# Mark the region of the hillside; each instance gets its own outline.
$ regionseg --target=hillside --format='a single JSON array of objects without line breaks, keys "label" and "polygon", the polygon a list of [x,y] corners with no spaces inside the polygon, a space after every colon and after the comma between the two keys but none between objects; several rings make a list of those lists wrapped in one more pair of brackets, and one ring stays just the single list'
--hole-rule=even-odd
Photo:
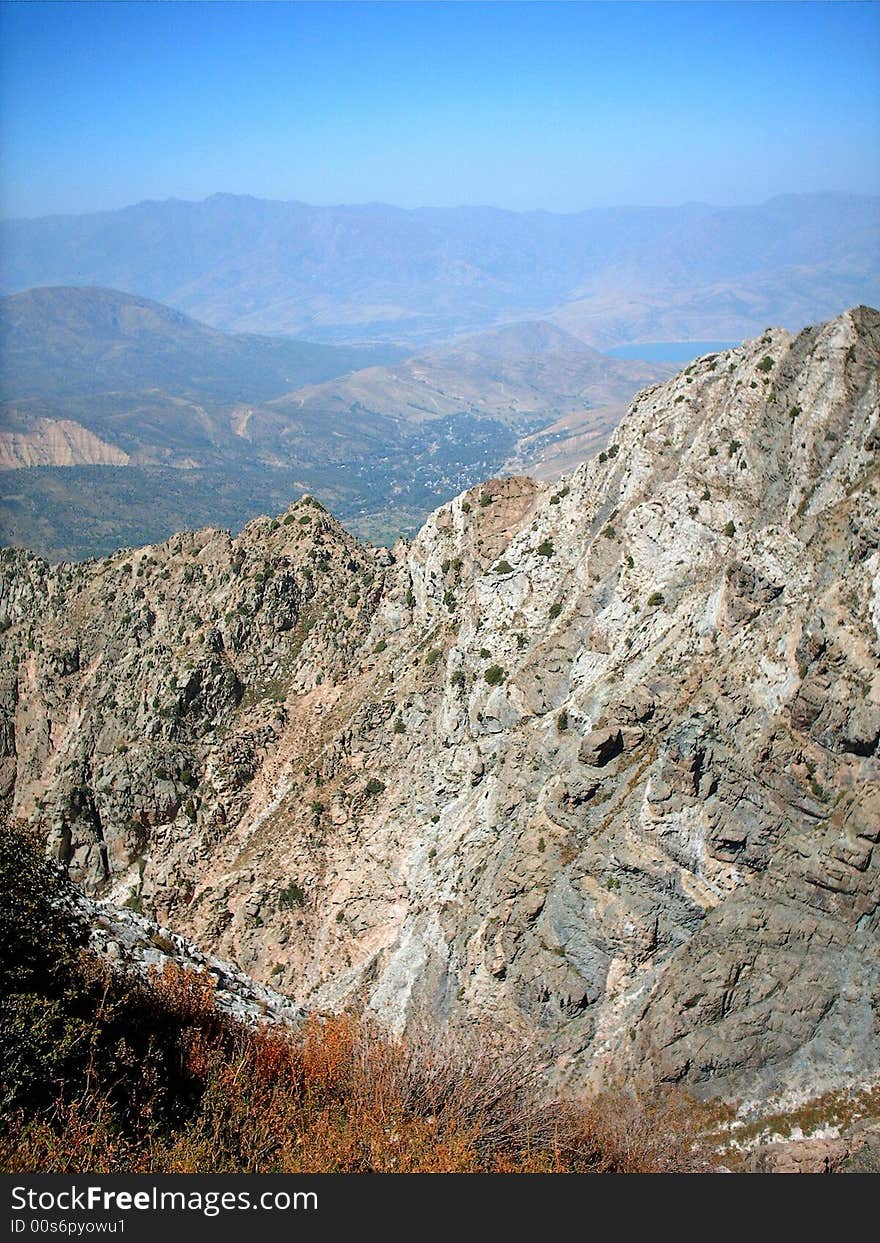
[{"label": "hillside", "polygon": [[[251,517],[283,506],[290,495],[311,490],[368,537],[381,540],[414,530],[437,504],[499,469],[515,453],[529,463],[529,438],[562,418],[576,418],[588,445],[603,439],[637,388],[671,372],[667,365],[610,360],[549,323],[513,325],[408,359],[395,347],[345,348],[218,332],[156,303],[110,290],[47,288],[9,297],[0,303],[0,468],[1,486],[0,528],[4,542],[29,547],[54,559],[99,555],[121,545],[166,538],[173,530],[212,522],[238,529]],[[543,431],[550,444],[559,438],[554,430]]]},{"label": "hillside", "polygon": [[35,288],[0,300],[0,395],[4,401],[28,398],[65,399],[105,392],[155,388],[202,400],[228,403],[266,400],[304,384],[328,380],[365,366],[398,360],[404,352],[387,347],[344,348],[254,335],[218,332],[166,306],[141,297],[105,288],[43,288]]},{"label": "hillside", "polygon": [[323,384],[305,387],[272,403],[273,409],[293,416],[330,418],[364,412],[419,424],[464,413],[497,419],[516,428],[536,419],[549,423],[556,415],[626,403],[638,389],[673,373],[675,367],[665,364],[618,360],[608,357],[552,325],[540,322],[519,324],[473,336],[425,352],[391,366],[369,368]]},{"label": "hillside", "polygon": [[0,964],[0,1169],[5,1173],[194,1173],[645,1173],[703,1171],[718,1163],[701,1134],[694,1108],[676,1092],[657,1100],[622,1091],[602,1094],[590,1103],[559,1097],[547,1083],[540,1060],[502,1032],[427,1031],[413,1039],[396,1039],[365,1017],[304,1015],[281,996],[138,915],[89,902],[47,859],[36,834],[0,820],[0,922],[4,951]]},{"label": "hillside", "polygon": [[845,305],[880,301],[880,201],[876,198],[829,194],[783,196],[752,207],[602,208],[569,215],[476,208],[404,210],[386,205],[324,207],[217,193],[202,202],[150,201],[112,212],[0,222],[1,290],[9,293],[36,285],[102,285],[157,299],[216,327],[237,331],[279,333],[330,341],[382,340],[418,343],[513,320],[552,318],[599,349],[633,341],[740,340],[774,321],[793,328],[834,315]]},{"label": "hillside", "polygon": [[80,565],[51,566],[29,554],[5,550],[0,568],[2,791],[12,815],[39,827],[86,888],[151,915],[312,1009],[363,1008],[391,1029],[483,1018],[524,1035],[552,1059],[557,1077],[573,1085],[600,1081],[611,1068],[682,1084],[700,1096],[793,1105],[824,1092],[863,1088],[879,1078],[878,838],[880,819],[880,425],[880,314],[863,306],[793,337],[779,328],[640,393],[606,449],[555,487],[514,476],[469,490],[434,512],[413,541],[388,551],[363,547],[309,497],[277,519],[251,522],[237,539],[211,529]]},{"label": "hillside", "polygon": [[366,365],[400,359],[402,352],[392,348],[339,348],[302,342],[218,332],[160,304],[115,290],[86,288],[38,288],[0,300],[0,460],[5,468],[88,464],[185,467],[231,465],[245,459],[260,460],[239,435],[239,425],[249,409],[306,383],[330,379]]}]

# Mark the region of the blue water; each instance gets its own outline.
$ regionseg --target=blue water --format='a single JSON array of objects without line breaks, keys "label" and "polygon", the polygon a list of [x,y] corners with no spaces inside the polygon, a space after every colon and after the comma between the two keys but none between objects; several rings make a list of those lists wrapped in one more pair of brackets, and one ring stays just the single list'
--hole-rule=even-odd
[{"label": "blue water", "polygon": [[740,344],[738,341],[676,341],[672,342],[650,342],[624,345],[605,351],[608,355],[620,359],[632,360],[686,362],[703,355],[728,349]]}]

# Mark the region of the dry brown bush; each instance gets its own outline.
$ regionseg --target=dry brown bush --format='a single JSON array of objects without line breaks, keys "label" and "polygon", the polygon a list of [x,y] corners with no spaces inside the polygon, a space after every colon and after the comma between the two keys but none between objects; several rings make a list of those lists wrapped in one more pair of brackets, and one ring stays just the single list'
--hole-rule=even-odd
[{"label": "dry brown bush", "polygon": [[217,1011],[210,976],[169,965],[145,978],[116,972],[83,947],[87,930],[72,918],[66,881],[42,856],[42,845],[23,828],[0,824],[0,923],[4,950],[0,967],[0,1169],[19,1172],[362,1171],[649,1171],[698,1168],[692,1118],[675,1098],[640,1099],[625,1092],[607,1093],[586,1104],[552,1098],[545,1069],[528,1048],[486,1025],[453,1032],[422,1022],[397,1040],[363,1017],[312,1018],[300,1027],[244,1026]]},{"label": "dry brown bush", "polygon": [[174,973],[157,981],[157,1006],[178,1008],[180,1068],[203,1085],[198,1101],[183,1125],[150,1125],[141,1083],[129,1097],[139,1102],[137,1124],[119,1105],[119,1089],[87,1092],[69,1104],[59,1101],[51,1117],[12,1119],[0,1144],[0,1163],[6,1170],[68,1172],[150,1171],[157,1172],[664,1172],[706,1168],[697,1152],[694,1116],[685,1103],[658,1097],[645,1102],[621,1090],[605,1093],[586,1104],[555,1100],[548,1094],[542,1066],[497,1033],[480,1028],[466,1035],[419,1030],[412,1038],[394,1040],[371,1023],[343,1017],[310,1020],[300,1028],[240,1029],[216,1016],[205,983]]}]

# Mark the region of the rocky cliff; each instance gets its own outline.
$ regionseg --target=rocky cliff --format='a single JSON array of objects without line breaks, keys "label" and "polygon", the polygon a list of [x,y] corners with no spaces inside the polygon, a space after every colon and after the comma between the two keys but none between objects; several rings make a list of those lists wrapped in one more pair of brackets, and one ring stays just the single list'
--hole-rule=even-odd
[{"label": "rocky cliff", "polygon": [[534,1035],[573,1082],[638,1068],[706,1095],[803,1097],[880,1076],[880,425],[878,419],[880,314],[861,307],[796,336],[775,329],[733,351],[700,359],[671,381],[640,393],[607,449],[555,488],[519,477],[489,482],[436,511],[413,542],[389,553],[360,546],[308,497],[279,519],[253,521],[236,540],[212,530],[85,564],[53,567],[23,552],[5,550],[0,585],[2,791],[15,815],[39,823],[84,886],[152,916],[310,1007],[366,1006],[394,1028],[425,1012],[455,1021],[480,1013]]}]

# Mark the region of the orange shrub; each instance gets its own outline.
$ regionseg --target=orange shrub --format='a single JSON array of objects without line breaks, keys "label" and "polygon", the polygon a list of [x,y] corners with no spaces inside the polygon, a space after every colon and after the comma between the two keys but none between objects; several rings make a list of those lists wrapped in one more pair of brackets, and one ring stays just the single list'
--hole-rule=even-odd
[{"label": "orange shrub", "polygon": [[0,1118],[0,1168],[20,1172],[479,1172],[667,1171],[701,1169],[692,1109],[677,1097],[641,1099],[620,1090],[603,1094],[587,1104],[555,1100],[547,1091],[545,1070],[526,1049],[489,1027],[475,1026],[464,1032],[441,1031],[423,1024],[405,1038],[395,1039],[368,1020],[348,1016],[312,1017],[300,1026],[244,1026],[217,1012],[210,978],[171,966],[143,981],[96,975],[104,983],[90,1035],[93,1056],[79,1063],[51,1111],[19,1109]]}]

